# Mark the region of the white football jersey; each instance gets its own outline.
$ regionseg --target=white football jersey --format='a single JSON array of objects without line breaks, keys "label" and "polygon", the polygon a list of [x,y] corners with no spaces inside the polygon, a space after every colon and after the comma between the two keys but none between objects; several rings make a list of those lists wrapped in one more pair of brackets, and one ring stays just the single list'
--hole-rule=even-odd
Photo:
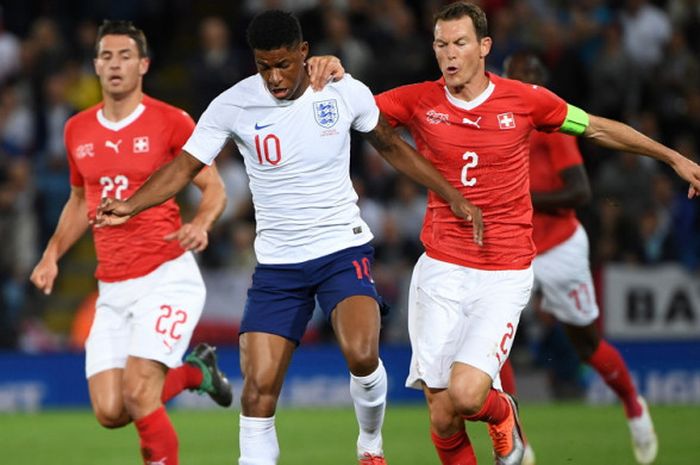
[{"label": "white football jersey", "polygon": [[346,74],[341,81],[328,84],[322,91],[316,92],[309,87],[297,100],[278,100],[269,93],[261,76],[257,74],[241,81],[215,98],[201,117],[192,135],[183,149],[206,164],[211,164],[229,137],[234,140],[243,156],[256,214],[256,232],[255,249],[258,262],[264,264],[282,264],[297,263],[321,257],[346,248],[367,243],[374,237],[362,219],[357,204],[358,197],[352,186],[349,174],[350,150],[350,128],[367,133],[378,124],[379,112],[371,92],[365,85]]}]

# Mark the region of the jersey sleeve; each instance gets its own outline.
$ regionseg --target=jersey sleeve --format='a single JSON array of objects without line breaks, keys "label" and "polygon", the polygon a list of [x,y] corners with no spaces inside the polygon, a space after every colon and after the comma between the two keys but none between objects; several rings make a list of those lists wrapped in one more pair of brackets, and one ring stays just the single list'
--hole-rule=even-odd
[{"label": "jersey sleeve", "polygon": [[345,93],[344,98],[352,113],[352,128],[363,133],[369,132],[375,129],[379,120],[379,110],[370,89],[363,83],[355,79],[348,75],[343,80],[345,85],[343,92]]},{"label": "jersey sleeve", "polygon": [[235,127],[235,123],[239,117],[241,112],[240,107],[229,103],[224,103],[220,96],[211,102],[209,106],[202,115],[196,125],[194,130],[182,149],[207,165],[211,165],[225,144],[227,140],[232,134],[231,128]]},{"label": "jersey sleeve", "polygon": [[567,106],[566,102],[554,93],[543,87],[530,85],[523,86],[526,90],[523,94],[531,106],[531,115],[532,121],[536,129],[545,132],[552,132],[558,130],[565,121],[567,113]]},{"label": "jersey sleeve", "polygon": [[416,106],[419,93],[413,84],[408,86],[402,86],[382,93],[376,96],[376,102],[381,112],[392,126],[403,126],[407,125]]},{"label": "jersey sleeve", "polygon": [[70,185],[74,187],[84,187],[84,179],[82,175],[79,171],[75,162],[74,155],[72,149],[72,144],[71,140],[74,125],[72,120],[69,120],[64,127],[64,145],[66,149],[66,154],[68,161],[69,171]]},{"label": "jersey sleeve", "polygon": [[576,137],[561,133],[556,132],[549,135],[547,140],[550,145],[551,162],[554,169],[558,172],[573,166],[582,165],[583,160]]},{"label": "jersey sleeve", "polygon": [[176,109],[172,117],[172,135],[170,143],[170,151],[173,157],[177,156],[186,142],[192,134],[195,124],[189,114],[184,111]]}]

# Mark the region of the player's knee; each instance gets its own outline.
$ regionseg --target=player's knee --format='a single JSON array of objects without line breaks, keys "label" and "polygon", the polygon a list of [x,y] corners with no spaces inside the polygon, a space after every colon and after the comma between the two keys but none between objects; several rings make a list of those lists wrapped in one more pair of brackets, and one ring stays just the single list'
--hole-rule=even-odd
[{"label": "player's knee", "polygon": [[455,433],[460,425],[458,424],[464,421],[459,417],[457,417],[444,411],[430,411],[430,417],[431,427],[436,434],[441,437],[448,437]]},{"label": "player's knee", "polygon": [[468,384],[467,385],[457,386],[450,386],[448,389],[449,395],[455,409],[462,417],[474,415],[479,412],[481,409],[485,400],[485,395],[472,385]]},{"label": "player's knee", "polygon": [[273,384],[254,382],[246,379],[241,395],[241,407],[244,414],[248,416],[268,417],[274,415],[276,408],[277,399],[279,394],[274,388]]},{"label": "player's knee", "polygon": [[102,427],[110,429],[119,428],[128,424],[131,420],[129,415],[123,407],[117,408],[101,408],[97,407],[95,411],[95,416],[98,422]]},{"label": "player's knee", "polygon": [[366,376],[374,372],[377,368],[379,364],[379,359],[377,354],[372,348],[358,348],[358,349],[350,353],[347,360],[349,371],[356,376]]},{"label": "player's knee", "polygon": [[141,416],[146,412],[149,412],[157,408],[160,403],[160,392],[154,392],[155,386],[143,379],[126,380],[122,389],[122,397],[127,411],[137,418]]}]

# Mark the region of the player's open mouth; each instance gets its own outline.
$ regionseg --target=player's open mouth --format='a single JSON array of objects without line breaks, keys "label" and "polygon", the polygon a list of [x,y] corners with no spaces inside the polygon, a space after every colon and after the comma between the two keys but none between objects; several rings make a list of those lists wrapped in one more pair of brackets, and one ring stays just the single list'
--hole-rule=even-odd
[{"label": "player's open mouth", "polygon": [[274,89],[270,89],[271,93],[277,98],[282,98],[286,96],[288,92],[288,88],[272,88]]},{"label": "player's open mouth", "polygon": [[452,75],[452,74],[456,74],[459,70],[460,69],[454,66],[450,66],[446,68],[446,73]]},{"label": "player's open mouth", "polygon": [[122,78],[119,76],[110,76],[108,80],[110,84],[118,84],[122,82]]}]

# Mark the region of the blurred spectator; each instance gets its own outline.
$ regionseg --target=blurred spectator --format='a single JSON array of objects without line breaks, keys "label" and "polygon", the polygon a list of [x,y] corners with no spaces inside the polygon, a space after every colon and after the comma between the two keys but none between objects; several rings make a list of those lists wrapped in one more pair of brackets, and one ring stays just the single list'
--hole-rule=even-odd
[{"label": "blurred spectator", "polygon": [[403,240],[414,243],[416,248],[420,249],[421,247],[419,238],[425,213],[427,202],[426,196],[420,187],[415,183],[404,176],[399,176],[396,181],[394,192],[394,197],[389,204],[388,209],[389,214],[395,219],[398,233]]},{"label": "blurred spectator", "polygon": [[577,46],[581,60],[588,66],[594,63],[595,58],[599,53],[604,44],[603,33],[613,19],[613,14],[608,5],[602,0],[581,0],[576,2],[572,2],[569,8],[567,21],[572,29],[573,42],[577,44]]},{"label": "blurred spectator", "polygon": [[38,116],[43,123],[38,126],[44,130],[37,139],[37,150],[34,166],[36,177],[37,198],[36,203],[39,214],[40,234],[40,246],[46,244],[53,231],[70,193],[68,164],[63,139],[63,129],[67,119],[77,111],[67,100],[67,78],[65,72],[59,71],[48,75],[44,83],[42,106]]},{"label": "blurred spectator", "polygon": [[627,116],[639,107],[637,100],[639,88],[639,84],[632,62],[622,45],[620,25],[616,23],[611,23],[604,28],[602,45],[590,64],[589,81],[591,99],[589,100],[590,112],[597,115],[620,120],[626,120]]},{"label": "blurred spectator", "polygon": [[595,194],[600,198],[613,199],[622,205],[626,216],[632,218],[640,216],[650,202],[653,171],[639,156],[629,153],[620,153],[612,155],[611,159],[607,164],[603,165],[592,187]]},{"label": "blurred spectator", "polygon": [[26,158],[15,158],[0,167],[0,248],[0,348],[16,337],[18,326],[22,318],[21,313],[24,307],[27,293],[27,280],[33,263],[37,258],[38,253],[36,223],[32,206],[32,194],[30,168]]},{"label": "blurred spectator", "polygon": [[230,29],[222,17],[212,16],[203,19],[200,23],[199,28],[200,50],[190,65],[191,77],[194,93],[194,114],[195,120],[203,112],[211,101],[222,92],[250,73],[247,71],[252,71],[250,65],[246,66],[243,60],[243,52],[233,48],[230,39]]},{"label": "blurred spectator", "polygon": [[383,224],[386,213],[386,209],[383,204],[368,196],[367,194],[365,182],[361,177],[353,176],[352,179],[354,189],[358,196],[358,200],[357,204],[360,209],[362,218],[367,224],[373,233],[375,242],[381,243],[383,239]]},{"label": "blurred spectator", "polygon": [[686,37],[679,31],[674,31],[660,67],[663,72],[659,76],[653,89],[655,94],[654,107],[657,111],[661,120],[664,134],[669,139],[673,140],[687,115],[687,108],[685,98],[688,93],[699,86],[700,80],[700,61],[688,47]]},{"label": "blurred spectator", "polygon": [[433,59],[430,47],[431,42],[420,35],[415,17],[412,11],[400,1],[386,1],[380,11],[379,5],[373,10],[385,36],[375,51],[382,57],[375,64],[371,77],[372,89],[375,93],[404,84],[435,78]]},{"label": "blurred spectator", "polygon": [[81,111],[90,107],[98,103],[101,98],[101,90],[99,82],[93,71],[86,71],[79,61],[75,59],[69,59],[66,63],[63,71],[65,75],[66,83],[66,92],[65,97],[68,103],[77,111]]},{"label": "blurred spectator", "polygon": [[7,83],[0,88],[0,151],[5,154],[11,156],[24,156],[29,154],[35,142],[35,118],[29,105],[22,101],[19,92],[18,82],[14,80]]},{"label": "blurred spectator", "polygon": [[636,223],[624,215],[624,207],[610,199],[603,199],[596,202],[596,209],[599,213],[590,226],[591,250],[591,268],[595,270],[609,262],[639,263],[641,259],[641,245]]},{"label": "blurred spectator", "polygon": [[517,17],[511,8],[507,7],[500,10],[495,15],[490,16],[491,20],[489,26],[491,36],[493,40],[493,44],[487,61],[488,69],[498,74],[502,74],[502,64],[506,58],[521,49],[525,47],[516,33]]},{"label": "blurred spectator", "polygon": [[2,6],[0,6],[0,87],[12,76],[19,71],[20,63],[20,43],[17,37],[13,34],[5,29],[4,24],[4,18]]},{"label": "blurred spectator", "polygon": [[669,0],[668,7],[669,15],[676,29],[682,32],[689,42],[690,47],[695,54],[700,53],[700,3],[696,0]]},{"label": "blurred spectator", "polygon": [[68,55],[64,38],[60,32],[58,25],[54,19],[46,17],[42,17],[35,20],[32,25],[30,36],[28,40],[34,57],[32,74],[34,95],[37,99],[35,104],[39,109],[41,106],[42,90],[45,80],[48,76],[60,71]]},{"label": "blurred spectator", "polygon": [[653,5],[647,0],[626,0],[625,5],[620,17],[623,30],[623,41],[624,47],[634,63],[645,75],[651,72],[654,67],[662,62],[664,49],[671,37],[671,22],[665,11]]},{"label": "blurred spectator", "polygon": [[347,16],[338,10],[330,9],[325,12],[322,23],[325,27],[325,38],[316,44],[313,49],[314,54],[325,55],[334,55],[340,58],[346,70],[354,77],[363,81],[367,79],[369,71],[373,58],[371,48],[361,40],[352,35]]}]

